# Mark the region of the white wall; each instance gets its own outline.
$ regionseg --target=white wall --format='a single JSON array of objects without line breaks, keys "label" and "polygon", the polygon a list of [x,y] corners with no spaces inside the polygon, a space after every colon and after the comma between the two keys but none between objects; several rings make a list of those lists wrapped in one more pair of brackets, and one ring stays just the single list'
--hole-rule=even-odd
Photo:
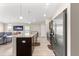
[{"label": "white wall", "polygon": [[45,24],[41,24],[41,37],[46,37],[47,32],[46,31],[46,24],[44,23]]},{"label": "white wall", "polygon": [[46,19],[45,23],[46,25],[46,32],[49,32],[49,22],[53,19]]},{"label": "white wall", "polygon": [[[27,24],[5,24],[5,32],[11,32],[9,31],[13,32],[13,26],[18,25],[23,25],[24,26],[24,30],[26,26],[30,26],[30,29],[29,30],[33,31],[37,31],[38,32],[40,37],[46,37],[46,26],[45,21],[43,24],[43,21],[40,25],[40,23],[36,24],[37,23],[29,25]],[[22,31],[25,32],[27,30]]]},{"label": "white wall", "polygon": [[18,31],[13,31],[13,26],[23,26],[23,31],[19,31],[21,32],[21,35],[28,35],[30,32],[30,25],[28,24],[16,23],[18,24],[14,23],[13,24],[9,23],[11,24],[5,24],[5,32],[16,32]]},{"label": "white wall", "polygon": [[39,24],[31,24],[31,31],[36,31],[40,34],[38,35],[41,36],[41,25]]},{"label": "white wall", "polygon": [[71,6],[71,55],[74,56],[79,56],[79,3],[72,3]]},{"label": "white wall", "polygon": [[4,32],[4,24],[2,23],[0,23],[0,32]]},{"label": "white wall", "polygon": [[31,24],[31,31],[37,31],[39,33],[39,37],[46,37],[46,32],[47,34],[46,30],[46,26],[45,21],[44,22],[36,24],[37,23]]},{"label": "white wall", "polygon": [[62,3],[61,5],[60,3],[57,9],[57,13],[56,11],[54,15],[52,18],[54,19],[55,18],[60,14],[61,14],[61,13],[64,9],[68,8],[70,4],[66,3]]},{"label": "white wall", "polygon": [[14,23],[13,24],[11,23],[7,24],[6,22],[5,27],[5,31],[13,31],[13,26],[22,26],[20,25],[24,26],[24,32],[26,29],[25,30],[26,26],[31,26],[28,24],[16,23],[18,24]]}]

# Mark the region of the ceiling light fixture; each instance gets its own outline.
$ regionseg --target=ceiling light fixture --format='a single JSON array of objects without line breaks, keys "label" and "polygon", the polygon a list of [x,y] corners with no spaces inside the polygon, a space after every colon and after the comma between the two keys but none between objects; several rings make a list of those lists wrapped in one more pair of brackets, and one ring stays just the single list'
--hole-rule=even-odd
[{"label": "ceiling light fixture", "polygon": [[46,14],[43,15],[46,16]]},{"label": "ceiling light fixture", "polygon": [[19,19],[23,19],[22,12],[22,5],[20,3],[20,15]]},{"label": "ceiling light fixture", "polygon": [[47,7],[49,4],[50,3],[46,3]]},{"label": "ceiling light fixture", "polygon": [[20,15],[19,19],[23,19],[22,15],[21,17]]}]

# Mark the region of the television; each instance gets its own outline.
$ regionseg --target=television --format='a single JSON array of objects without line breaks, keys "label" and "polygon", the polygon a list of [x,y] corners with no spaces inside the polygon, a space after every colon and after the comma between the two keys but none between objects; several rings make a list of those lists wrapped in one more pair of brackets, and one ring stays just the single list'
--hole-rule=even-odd
[{"label": "television", "polygon": [[16,31],[23,31],[23,26],[13,26],[13,30]]}]

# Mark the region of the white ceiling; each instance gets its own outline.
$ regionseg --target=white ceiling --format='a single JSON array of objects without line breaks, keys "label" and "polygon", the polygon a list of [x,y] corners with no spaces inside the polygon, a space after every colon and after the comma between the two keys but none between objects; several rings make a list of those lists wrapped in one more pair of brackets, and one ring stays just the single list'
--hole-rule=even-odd
[{"label": "white ceiling", "polygon": [[[56,11],[58,4],[56,3],[52,3],[47,5],[46,3],[3,3],[5,4],[0,4],[0,22],[9,23],[27,23],[38,22],[43,21],[53,16]],[[24,19],[19,19],[20,16],[24,17],[22,18]],[[46,14],[46,16],[43,15]]]}]

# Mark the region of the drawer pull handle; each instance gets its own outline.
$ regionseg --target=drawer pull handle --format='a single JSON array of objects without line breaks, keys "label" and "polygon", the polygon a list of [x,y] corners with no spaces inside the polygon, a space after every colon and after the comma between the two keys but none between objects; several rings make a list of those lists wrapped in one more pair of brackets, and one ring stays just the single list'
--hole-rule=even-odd
[{"label": "drawer pull handle", "polygon": [[26,43],[25,39],[24,41],[23,39],[22,43]]}]

